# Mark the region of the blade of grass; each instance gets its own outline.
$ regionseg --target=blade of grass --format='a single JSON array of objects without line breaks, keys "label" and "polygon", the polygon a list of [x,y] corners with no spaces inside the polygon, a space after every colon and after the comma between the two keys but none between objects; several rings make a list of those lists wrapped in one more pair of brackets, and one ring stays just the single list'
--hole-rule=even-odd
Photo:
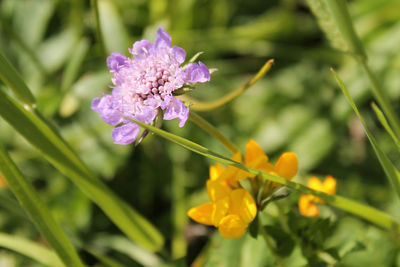
[{"label": "blade of grass", "polygon": [[[371,70],[367,61],[367,57],[363,45],[356,32],[345,0],[308,0],[308,3],[312,6],[322,6],[325,8],[312,8],[317,18],[328,18],[333,21],[346,44],[348,49],[344,49],[345,51],[349,51],[362,67],[366,74],[371,84],[371,91],[387,117],[392,128],[398,139],[400,139],[400,121],[393,108],[390,104],[390,100],[378,79]],[[332,35],[329,28],[322,27],[328,37]]]},{"label": "blade of grass", "polygon": [[35,99],[33,95],[19,74],[8,60],[0,52],[0,79],[11,89],[12,89],[15,94],[26,104],[31,106],[35,103]]},{"label": "blade of grass", "polygon": [[5,190],[0,190],[0,206],[11,213],[21,218],[23,218],[29,221],[29,219],[26,213],[25,212],[14,198],[11,197],[11,192],[6,191],[5,193]]},{"label": "blade of grass", "polygon": [[123,236],[115,235],[109,235],[103,234],[105,235],[99,235],[94,241],[95,246],[101,248],[106,248],[114,250],[119,252],[128,256],[136,262],[143,266],[158,266],[162,265],[162,260],[157,254],[151,253],[136,245],[131,242]]},{"label": "blade of grass", "polygon": [[56,267],[61,266],[65,266],[53,251],[43,246],[31,241],[11,235],[4,233],[0,233],[0,246],[16,252],[28,257],[44,265],[49,266]]},{"label": "blade of grass", "polygon": [[9,96],[0,90],[0,115],[25,138],[29,142],[43,153],[47,160],[75,183],[81,190],[87,194],[89,198],[101,208],[105,213],[128,237],[142,246],[152,251],[159,250],[162,246],[164,241],[162,236],[156,228],[142,216],[126,203],[117,196],[102,182],[89,171],[84,164],[57,132],[36,115],[37,111],[35,113],[24,108]]},{"label": "blade of grass", "polygon": [[366,54],[362,43],[358,37],[355,30],[348,10],[347,5],[345,0],[326,0],[326,3],[340,32],[346,41],[350,51],[355,56],[364,60],[366,59]]},{"label": "blade of grass", "polygon": [[400,142],[399,140],[394,133],[386,119],[384,114],[383,113],[375,103],[372,103],[371,105],[378,119],[382,125],[388,133],[392,138],[396,145],[399,150],[400,150]]},{"label": "blade of grass", "polygon": [[208,102],[202,102],[190,97],[185,95],[180,97],[182,100],[194,103],[191,107],[192,110],[201,112],[208,111],[218,108],[222,106],[236,98],[242,94],[259,80],[266,75],[272,66],[275,60],[269,59],[263,66],[254,77],[253,77],[245,84],[236,90],[216,100]]},{"label": "blade of grass", "polygon": [[400,224],[387,214],[369,206],[365,205],[343,197],[334,195],[329,195],[322,192],[316,191],[298,183],[288,180],[287,179],[254,169],[232,160],[191,141],[158,128],[142,123],[142,122],[130,119],[130,120],[170,141],[171,141],[187,149],[221,163],[227,164],[238,168],[259,176],[265,179],[288,187],[306,194],[311,194],[321,198],[330,205],[348,212],[365,219],[383,228],[394,231],[396,233],[400,233]]},{"label": "blade of grass", "polygon": [[67,266],[84,266],[80,260],[78,255],[70,242],[52,216],[50,212],[40,198],[38,194],[30,183],[28,182],[4,149],[0,146],[0,170],[3,174],[10,188],[15,195],[22,206],[28,214],[39,230],[53,248],[60,258],[65,264]]},{"label": "blade of grass", "polygon": [[368,128],[365,121],[359,111],[350,94],[344,84],[340,78],[332,68],[331,70],[337,82],[343,93],[346,97],[363,126],[365,134],[366,134],[376,154],[381,165],[393,188],[400,198],[400,173],[386,155],[380,148],[378,144]]}]

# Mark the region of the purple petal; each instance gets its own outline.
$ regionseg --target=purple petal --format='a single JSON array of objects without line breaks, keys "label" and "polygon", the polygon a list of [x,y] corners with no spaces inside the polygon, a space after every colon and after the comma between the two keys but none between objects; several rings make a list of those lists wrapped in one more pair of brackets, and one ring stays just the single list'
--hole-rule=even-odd
[{"label": "purple petal", "polygon": [[199,61],[198,63],[189,63],[185,71],[185,72],[187,76],[187,82],[192,83],[202,82],[206,82],[210,80],[210,73],[206,65]]},{"label": "purple petal", "polygon": [[99,113],[100,113],[100,117],[106,122],[111,125],[115,125],[121,122],[122,120],[120,112],[115,109],[112,104],[112,96],[110,95],[105,95],[101,98],[94,98],[91,105],[91,109]]},{"label": "purple petal", "polygon": [[171,38],[169,34],[161,27],[160,27],[157,32],[157,34],[156,38],[154,42],[154,44],[156,48],[165,47],[170,47],[171,45]]},{"label": "purple petal", "polygon": [[134,57],[141,59],[139,58],[146,58],[153,46],[153,43],[147,40],[140,40],[142,41],[138,41],[133,44],[133,48],[128,50]]},{"label": "purple petal", "polygon": [[125,65],[127,58],[123,55],[119,53],[115,52],[108,57],[107,58],[107,65],[110,70],[115,71],[117,72],[121,67],[121,66]]},{"label": "purple petal", "polygon": [[189,108],[187,108],[181,100],[173,97],[169,97],[165,99],[165,103],[163,103],[163,109],[166,109],[164,115],[163,119],[166,120],[171,120],[177,118],[178,118],[179,122],[179,127],[183,127],[185,123],[188,118],[189,112]]},{"label": "purple petal", "polygon": [[142,113],[138,113],[134,115],[134,119],[142,122],[148,124],[152,123],[155,118],[156,117],[158,112],[156,107],[155,109],[150,107],[149,107],[147,108],[143,108]]},{"label": "purple petal", "polygon": [[183,63],[185,60],[186,54],[185,50],[180,47],[176,46],[173,46],[172,50],[174,59],[179,63],[179,65]]},{"label": "purple petal", "polygon": [[113,143],[117,144],[126,145],[132,143],[136,138],[138,134],[139,130],[139,125],[138,125],[134,123],[128,123],[121,126],[117,127],[115,127],[112,131],[112,138],[116,141]]}]

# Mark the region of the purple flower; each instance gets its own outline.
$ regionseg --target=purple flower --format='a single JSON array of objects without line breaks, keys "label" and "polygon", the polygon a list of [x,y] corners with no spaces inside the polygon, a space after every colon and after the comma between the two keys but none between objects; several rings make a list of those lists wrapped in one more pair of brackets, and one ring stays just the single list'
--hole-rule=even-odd
[{"label": "purple flower", "polygon": [[116,144],[129,144],[136,140],[139,130],[139,126],[128,119],[134,119],[150,125],[160,112],[164,112],[163,120],[171,120],[177,118],[179,122],[179,127],[183,127],[189,115],[189,110],[181,100],[173,96],[173,92],[188,83],[206,82],[210,80],[210,73],[207,67],[201,62],[188,64],[185,70],[180,66],[185,60],[186,51],[177,46],[171,47],[171,37],[165,30],[160,27],[157,32],[157,36],[154,43],[146,40],[137,41],[129,51],[134,58],[126,57],[119,53],[112,53],[107,59],[107,65],[113,75],[112,81],[113,89],[111,95],[105,94],[100,98],[93,99],[91,109],[98,112],[103,120],[109,124],[117,126],[112,130],[112,136]]}]

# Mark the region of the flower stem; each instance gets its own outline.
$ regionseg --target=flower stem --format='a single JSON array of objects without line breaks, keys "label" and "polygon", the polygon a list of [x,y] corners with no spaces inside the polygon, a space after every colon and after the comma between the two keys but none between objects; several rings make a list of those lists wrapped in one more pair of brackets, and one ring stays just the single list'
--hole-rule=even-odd
[{"label": "flower stem", "polygon": [[250,87],[267,74],[275,60],[269,59],[263,66],[254,77],[245,84],[236,90],[216,100],[208,102],[203,102],[193,98],[186,96],[181,96],[181,99],[185,101],[192,102],[193,106],[190,108],[195,111],[201,111],[199,112],[209,111],[220,107],[231,101],[243,93]]},{"label": "flower stem", "polygon": [[244,165],[212,151],[194,142],[144,123],[127,117],[127,119],[155,133],[160,135],[164,138],[173,142],[187,149],[204,156],[217,161],[221,163],[233,166],[259,176],[270,181],[275,182],[306,194],[311,194],[323,199],[326,203],[364,219],[381,227],[392,231],[398,235],[400,232],[400,224],[389,215],[372,207],[346,198],[334,195],[330,195],[319,191],[314,190],[301,184],[288,180],[282,177],[277,176]]},{"label": "flower stem", "polygon": [[276,263],[276,266],[283,267],[284,265],[282,259],[277,253],[274,246],[270,240],[268,235],[262,223],[261,215],[261,211],[257,216],[259,221],[258,220],[259,227],[261,234],[264,239],[267,246],[271,252],[271,253],[275,259]]},{"label": "flower stem", "polygon": [[224,136],[212,125],[199,115],[196,113],[192,111],[190,111],[189,118],[190,120],[219,141],[222,144],[230,151],[234,154],[238,152],[240,152],[238,148]]}]

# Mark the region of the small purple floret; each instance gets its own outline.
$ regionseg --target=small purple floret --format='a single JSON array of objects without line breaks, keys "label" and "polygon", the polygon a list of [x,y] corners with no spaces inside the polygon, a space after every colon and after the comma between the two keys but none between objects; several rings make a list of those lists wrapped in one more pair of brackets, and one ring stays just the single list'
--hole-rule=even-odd
[{"label": "small purple floret", "polygon": [[186,67],[187,82],[192,83],[202,82],[206,82],[210,80],[210,74],[209,70],[206,65],[199,61],[199,63],[192,63],[188,64],[187,69]]},{"label": "small purple floret", "polygon": [[115,52],[114,51],[107,59],[107,65],[109,69],[117,72],[125,63],[127,58],[123,55],[119,53]]},{"label": "small purple floret", "polygon": [[136,140],[139,130],[139,126],[128,119],[134,119],[150,125],[153,122],[159,112],[164,111],[163,120],[171,120],[177,118],[179,122],[179,127],[183,127],[189,115],[189,110],[181,100],[173,96],[173,92],[188,83],[206,82],[210,80],[210,73],[207,67],[201,62],[188,64],[185,70],[180,66],[185,60],[186,56],[185,50],[177,46],[171,47],[171,37],[165,30],[159,27],[154,43],[147,40],[136,41],[129,51],[133,58],[129,58],[119,53],[112,53],[107,59],[107,65],[113,75],[113,90],[111,95],[105,94],[100,98],[93,99],[91,109],[98,112],[103,120],[109,124],[117,126],[112,130],[112,136],[116,144],[130,144]]}]

